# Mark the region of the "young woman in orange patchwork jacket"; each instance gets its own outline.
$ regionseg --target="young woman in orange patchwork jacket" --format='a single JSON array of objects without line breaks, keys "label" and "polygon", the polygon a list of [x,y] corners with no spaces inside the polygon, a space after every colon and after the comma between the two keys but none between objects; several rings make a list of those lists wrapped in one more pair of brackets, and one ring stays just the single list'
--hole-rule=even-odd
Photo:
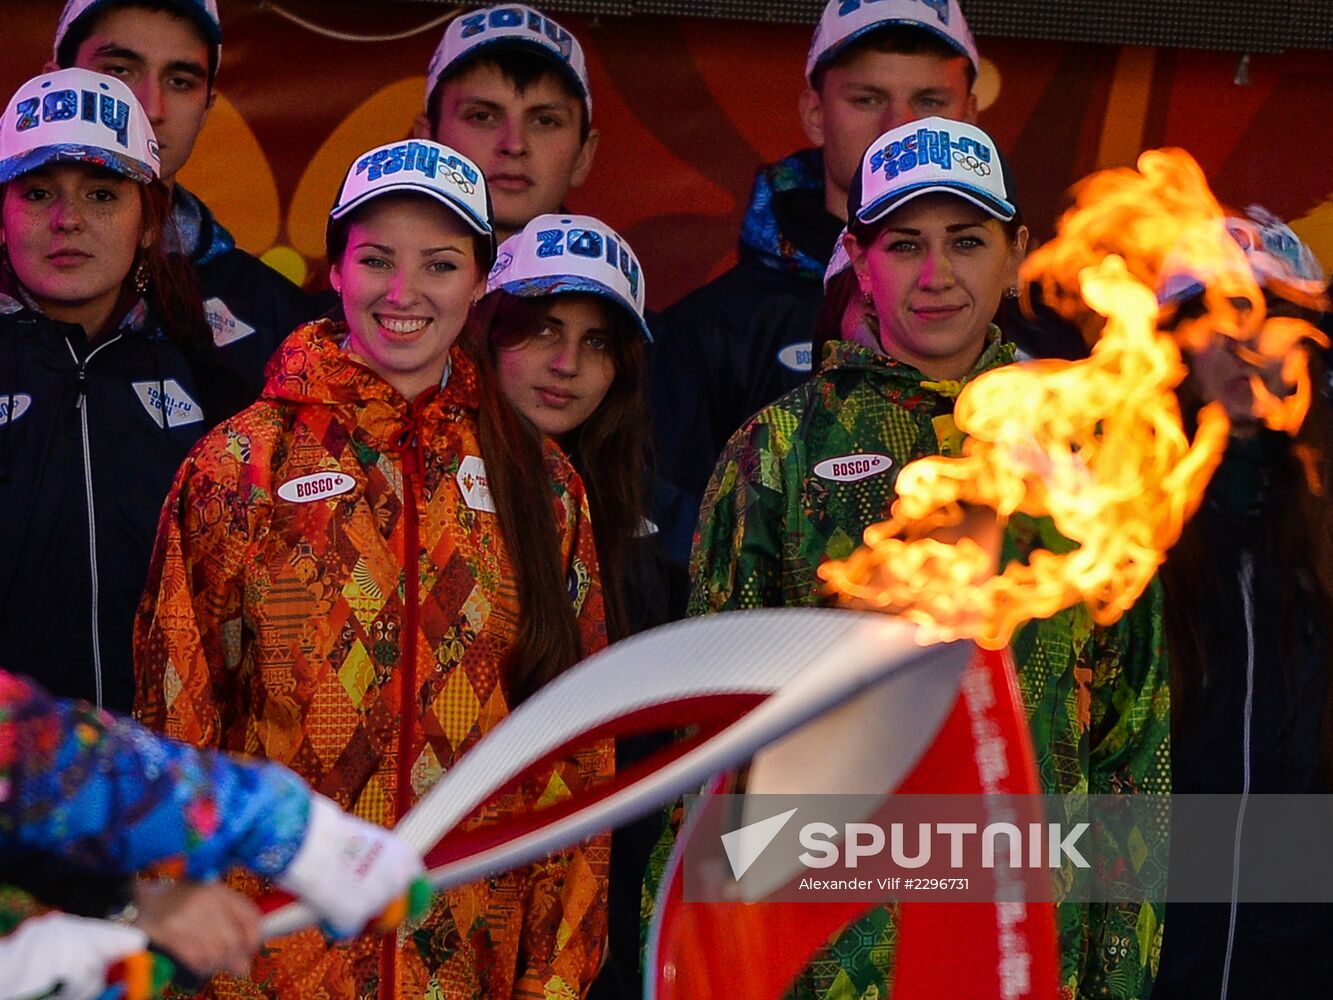
[{"label": "young woman in orange patchwork jacket", "polygon": [[[602,605],[584,487],[560,451],[520,418],[494,388],[490,362],[455,343],[494,254],[484,180],[473,164],[446,147],[423,141],[379,147],[354,163],[331,214],[328,255],[345,317],[301,327],[282,345],[260,401],[203,440],[180,471],[163,513],[149,585],[136,627],[139,717],[175,737],[281,761],[354,813],[390,826],[519,701],[574,661],[606,645]],[[603,837],[559,857],[438,895],[425,922],[388,940],[365,936],[331,947],[313,930],[274,942],[246,980],[216,979],[209,988],[216,997],[447,998],[579,997],[598,968],[605,934],[607,842]],[[477,823],[547,803],[612,772],[609,740],[509,796]]]}]

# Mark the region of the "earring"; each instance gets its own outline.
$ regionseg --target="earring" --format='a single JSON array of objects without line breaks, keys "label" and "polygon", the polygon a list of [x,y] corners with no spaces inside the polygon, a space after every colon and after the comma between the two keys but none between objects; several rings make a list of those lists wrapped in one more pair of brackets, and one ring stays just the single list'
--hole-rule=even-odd
[{"label": "earring", "polygon": [[863,304],[867,307],[873,307],[874,303],[871,294],[867,291],[862,291],[861,296]]},{"label": "earring", "polygon": [[1019,296],[1019,292],[1016,285],[1011,285],[1004,291],[1004,297],[1008,299],[1017,299]]},{"label": "earring", "polygon": [[147,290],[150,278],[148,268],[145,261],[140,260],[134,270],[132,281],[134,289],[137,293],[142,294]]}]

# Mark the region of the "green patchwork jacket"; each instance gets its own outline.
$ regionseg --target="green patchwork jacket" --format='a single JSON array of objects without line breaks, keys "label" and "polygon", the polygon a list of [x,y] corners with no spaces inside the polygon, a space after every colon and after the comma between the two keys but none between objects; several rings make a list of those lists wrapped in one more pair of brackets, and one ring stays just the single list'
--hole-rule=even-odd
[{"label": "green patchwork jacket", "polygon": [[[932,382],[916,369],[849,342],[830,344],[818,375],[755,415],[731,438],[716,467],[704,499],[692,557],[691,614],[764,606],[804,606],[822,603],[822,584],[815,571],[824,560],[846,558],[859,544],[865,527],[888,518],[898,471],[921,456],[958,453],[962,438],[951,420],[953,401],[969,379],[1012,360],[1013,350],[993,330],[987,347],[970,376],[957,382]],[[1169,708],[1160,589],[1155,583],[1128,614],[1111,627],[1098,627],[1082,605],[1022,627],[1011,642],[1045,793],[1065,795],[1169,792]],[[1161,903],[1067,904],[1059,906],[1062,997],[1146,998],[1151,991],[1162,937]],[[808,967],[789,995],[796,1000],[868,1000],[889,996],[896,931],[891,909],[879,909],[848,926]],[[1133,830],[1124,843],[1098,843],[1103,878],[1160,886],[1165,878],[1166,829]],[[1005,559],[1020,558],[1037,546],[1058,551],[1072,547],[1047,521],[1013,518],[1007,528]]]}]

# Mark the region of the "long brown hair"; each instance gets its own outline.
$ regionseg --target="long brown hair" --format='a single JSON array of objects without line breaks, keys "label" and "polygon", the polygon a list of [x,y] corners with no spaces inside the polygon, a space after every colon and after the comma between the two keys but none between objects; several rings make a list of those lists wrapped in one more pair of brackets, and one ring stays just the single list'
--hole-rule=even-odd
[{"label": "long brown hair", "polygon": [[[559,442],[582,478],[587,491],[600,570],[609,639],[614,641],[630,633],[627,606],[628,577],[633,541],[642,529],[645,515],[644,476],[648,459],[649,415],[644,393],[646,354],[642,337],[623,309],[608,304],[611,348],[615,376],[605,398],[591,416]],[[494,366],[500,349],[516,345],[536,334],[549,309],[552,297],[520,297],[496,290],[485,297],[474,312],[478,334],[484,336],[487,354]]]},{"label": "long brown hair", "polygon": [[174,224],[170,207],[170,193],[159,180],[143,187],[142,208],[145,231],[155,235],[140,255],[148,280],[143,296],[153,316],[169,339],[185,358],[190,368],[210,425],[235,414],[251,401],[253,394],[245,380],[223,364],[205,313],[201,291],[194,267],[184,254],[168,252],[168,247],[179,242],[169,233]]},{"label": "long brown hair", "polygon": [[503,683],[511,706],[522,702],[581,658],[581,641],[561,557],[553,495],[546,485],[549,478],[542,439],[538,431],[512,407],[499,388],[498,374],[492,353],[485,348],[484,328],[477,328],[480,318],[475,308],[459,341],[477,366],[482,389],[479,419],[479,442],[502,535],[516,576],[520,611],[515,648]]},{"label": "long brown hair", "polygon": [[[1324,782],[1333,781],[1333,491],[1333,407],[1325,394],[1328,384],[1325,363],[1316,350],[1310,349],[1311,380],[1316,388],[1303,425],[1293,439],[1282,439],[1257,526],[1260,558],[1276,560],[1291,571],[1283,598],[1279,631],[1283,645],[1275,659],[1289,668],[1298,654],[1298,619],[1301,603],[1312,609],[1317,625],[1323,629],[1322,648],[1325,692],[1321,728],[1321,771]],[[1171,677],[1173,738],[1181,734],[1204,686],[1209,667],[1205,628],[1215,609],[1208,606],[1219,584],[1206,520],[1198,515],[1185,524],[1180,540],[1170,553],[1160,572],[1167,596],[1166,628],[1171,656]],[[1188,377],[1178,390],[1185,427],[1192,435],[1202,398]]]}]

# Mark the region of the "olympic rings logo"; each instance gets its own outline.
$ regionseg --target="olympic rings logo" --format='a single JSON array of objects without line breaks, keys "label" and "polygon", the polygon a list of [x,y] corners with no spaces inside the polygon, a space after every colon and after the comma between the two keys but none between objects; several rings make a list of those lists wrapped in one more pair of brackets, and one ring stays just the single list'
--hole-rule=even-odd
[{"label": "olympic rings logo", "polygon": [[961,150],[953,150],[952,155],[954,162],[963,168],[981,177],[990,176],[991,168],[989,163],[985,162],[974,156]]},{"label": "olympic rings logo", "polygon": [[463,193],[469,195],[475,192],[475,185],[466,178],[461,172],[454,170],[446,170],[442,169],[440,172],[442,177],[452,183],[463,191]]}]

